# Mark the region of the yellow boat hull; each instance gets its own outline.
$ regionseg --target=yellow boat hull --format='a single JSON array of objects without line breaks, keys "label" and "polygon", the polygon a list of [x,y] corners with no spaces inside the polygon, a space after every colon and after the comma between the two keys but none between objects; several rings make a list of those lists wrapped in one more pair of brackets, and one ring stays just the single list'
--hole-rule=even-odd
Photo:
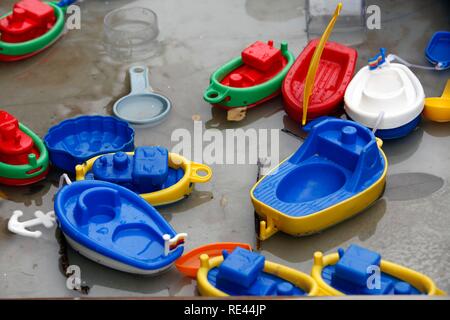
[{"label": "yellow boat hull", "polygon": [[[259,180],[253,187],[250,192],[251,199],[256,212],[261,218],[259,234],[260,240],[265,240],[274,234],[279,231],[295,236],[303,236],[313,234],[321,231],[345,220],[350,218],[364,210],[382,196],[385,187],[388,164],[387,159],[381,148],[382,142],[378,140],[379,149],[385,161],[385,168],[380,178],[371,186],[362,192],[355,195],[335,205],[307,216],[295,217],[287,215],[277,210],[258,200],[254,195],[254,191],[258,185],[265,177]],[[283,162],[289,159],[289,157],[272,170],[277,170],[277,169]]]},{"label": "yellow boat hull", "polygon": [[[183,168],[184,176],[175,184],[165,189],[149,193],[141,194],[142,199],[143,198],[149,203],[154,206],[158,206],[165,205],[179,201],[190,194],[193,189],[194,183],[206,183],[212,178],[212,172],[211,168],[205,165],[188,160],[180,155],[173,153],[169,153],[169,167],[175,169]],[[85,179],[85,175],[91,170],[94,163],[100,156],[98,156],[90,159],[83,164],[76,166],[76,179],[77,181]],[[128,155],[133,156],[135,152],[127,152]],[[199,172],[204,172],[204,175],[200,175]]]},{"label": "yellow boat hull", "polygon": [[[428,295],[447,295],[444,291],[438,288],[431,278],[425,275],[413,270],[382,259],[380,265],[381,272],[388,274],[412,285],[422,292]],[[325,266],[336,264],[339,260],[339,253],[334,253],[329,255],[323,256],[322,252],[316,252],[314,255],[314,261],[311,273],[312,276],[319,286],[322,293],[329,296],[343,296],[345,294],[328,285],[322,278],[322,271]]]}]

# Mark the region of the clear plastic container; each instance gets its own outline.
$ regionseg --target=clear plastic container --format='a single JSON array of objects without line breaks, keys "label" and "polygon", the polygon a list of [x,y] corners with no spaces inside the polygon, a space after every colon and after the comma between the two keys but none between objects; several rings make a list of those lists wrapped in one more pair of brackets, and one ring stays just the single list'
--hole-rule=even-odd
[{"label": "clear plastic container", "polygon": [[159,33],[158,20],[157,16],[155,12],[146,8],[136,7],[134,8],[122,8],[112,11],[105,16],[104,21],[104,45],[107,52],[112,58],[129,61],[143,59],[152,56],[155,52],[158,44],[157,39]]},{"label": "clear plastic container", "polygon": [[334,41],[346,45],[356,45],[362,43],[366,40],[366,27],[365,0],[306,0],[306,21],[308,40],[320,38],[332,17],[335,9],[338,3],[342,1],[343,5],[340,15],[337,20],[334,28],[330,37],[330,41]]}]

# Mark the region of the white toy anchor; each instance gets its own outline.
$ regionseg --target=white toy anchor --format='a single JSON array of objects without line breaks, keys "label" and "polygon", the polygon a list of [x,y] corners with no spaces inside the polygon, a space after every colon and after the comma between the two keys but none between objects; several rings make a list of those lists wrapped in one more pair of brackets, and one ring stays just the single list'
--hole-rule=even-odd
[{"label": "white toy anchor", "polygon": [[51,211],[45,214],[45,213],[39,210],[34,213],[36,218],[29,220],[21,222],[18,220],[23,214],[23,212],[19,210],[15,210],[8,223],[8,229],[12,232],[27,237],[38,238],[42,235],[42,231],[30,231],[26,228],[31,227],[43,224],[47,228],[52,228],[56,221],[56,219],[54,212],[55,211]]}]

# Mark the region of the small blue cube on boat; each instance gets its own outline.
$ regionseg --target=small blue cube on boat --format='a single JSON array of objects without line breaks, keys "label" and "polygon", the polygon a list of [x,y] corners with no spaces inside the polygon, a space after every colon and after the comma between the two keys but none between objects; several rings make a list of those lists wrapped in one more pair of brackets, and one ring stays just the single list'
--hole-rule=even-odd
[{"label": "small blue cube on boat", "polygon": [[[150,192],[156,190],[161,189],[168,179],[169,175],[168,152],[166,148],[155,146],[149,147],[137,147],[132,157],[123,152],[112,154],[104,155],[98,158],[94,163],[92,167],[92,171],[87,179],[92,179],[106,181],[124,186],[138,193]],[[175,170],[170,170],[173,176]]]},{"label": "small blue cube on boat", "polygon": [[166,148],[155,146],[157,147],[140,147],[135,150],[133,168],[133,179],[137,185],[142,185],[149,184],[157,186],[162,184],[167,180],[169,166],[168,165],[168,151]]},{"label": "small blue cube on boat", "polygon": [[156,209],[135,193],[123,187],[108,182],[91,180],[86,180],[73,183],[64,187],[57,193],[54,206],[59,225],[68,242],[76,251],[97,262],[115,269],[136,274],[156,274],[170,267],[182,254],[185,234],[177,234]]},{"label": "small blue cube on boat", "polygon": [[219,286],[223,283],[229,282],[249,288],[255,280],[264,267],[265,257],[256,253],[238,247],[230,254],[224,253],[226,257],[223,263],[220,265],[217,277],[217,282]]},{"label": "small blue cube on boat", "polygon": [[134,129],[126,122],[110,116],[81,116],[65,120],[49,129],[44,139],[50,158],[52,165],[70,173],[75,173],[75,169],[76,165],[81,164],[93,157],[103,154],[121,151],[130,151],[134,150]]},{"label": "small blue cube on boat", "polygon": [[450,31],[438,31],[433,35],[428,44],[425,50],[425,55],[429,62],[433,64],[438,65],[439,69],[445,69],[450,68]]},{"label": "small blue cube on boat", "polygon": [[372,266],[379,267],[381,259],[380,254],[361,247],[356,245],[351,245],[343,254],[336,266],[336,271],[335,276],[342,279],[350,282],[356,285],[362,286],[366,285],[369,277],[372,273],[370,271]]}]

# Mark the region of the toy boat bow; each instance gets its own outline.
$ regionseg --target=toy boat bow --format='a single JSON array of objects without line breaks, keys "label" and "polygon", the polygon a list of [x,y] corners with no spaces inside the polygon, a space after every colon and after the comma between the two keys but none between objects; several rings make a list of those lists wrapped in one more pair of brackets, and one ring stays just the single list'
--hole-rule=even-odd
[{"label": "toy boat bow", "polygon": [[201,295],[218,297],[229,296],[316,296],[320,294],[320,290],[316,282],[308,275],[288,267],[272,262],[265,260],[265,257],[257,253],[238,247],[230,253],[224,251],[222,256],[211,258],[206,254],[200,255],[201,265],[197,274],[197,281],[198,289]]},{"label": "toy boat bow", "polygon": [[264,241],[279,230],[295,236],[307,235],[318,232],[335,224],[349,218],[362,211],[369,206],[381,196],[384,191],[388,162],[381,148],[382,142],[376,139],[371,131],[355,122],[328,117],[322,117],[311,122],[304,128],[311,131],[306,140],[294,154],[285,160],[254,185],[250,192],[251,199],[257,213],[263,219],[260,223],[259,238]]},{"label": "toy boat bow", "polygon": [[60,227],[70,245],[81,254],[94,261],[111,268],[126,272],[140,274],[157,274],[167,269],[182,255],[184,242],[187,234],[177,234],[173,229],[155,209],[136,194],[125,188],[111,183],[100,181],[79,181],[63,187],[56,195],[55,204],[55,213]]},{"label": "toy boat bow", "polygon": [[339,249],[337,253],[324,256],[321,252],[314,253],[314,263],[311,274],[318,284],[323,292],[328,295],[417,295],[421,294],[432,295],[445,295],[446,293],[438,288],[434,282],[428,277],[416,271],[410,269],[382,259],[378,253],[369,250],[352,244],[347,250]]},{"label": "toy boat bow", "polygon": [[168,153],[167,149],[160,147],[139,147],[133,152],[126,153],[122,152],[94,157],[82,164],[76,166],[76,180],[93,179],[107,181],[121,185],[141,194],[144,199],[154,206],[164,205],[176,202],[184,198],[192,192],[195,183],[206,183],[211,179],[212,175],[211,169],[205,165],[190,161],[180,155],[172,153]]}]

